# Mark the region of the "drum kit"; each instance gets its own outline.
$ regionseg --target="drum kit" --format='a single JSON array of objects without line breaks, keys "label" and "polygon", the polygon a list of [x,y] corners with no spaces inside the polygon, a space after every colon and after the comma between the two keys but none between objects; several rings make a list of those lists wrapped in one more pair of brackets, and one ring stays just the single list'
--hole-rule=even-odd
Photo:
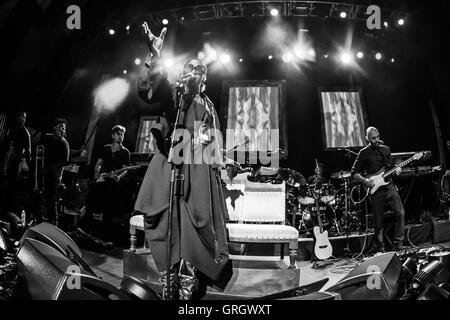
[{"label": "drum kit", "polygon": [[281,169],[279,175],[286,183],[286,213],[286,221],[299,230],[300,234],[310,235],[314,227],[318,225],[318,220],[321,219],[323,227],[332,236],[339,236],[351,232],[359,232],[364,231],[366,224],[364,217],[367,210],[365,201],[366,197],[366,193],[363,187],[354,182],[349,171],[340,171],[330,175],[330,180],[324,180],[318,172],[307,181],[303,175],[292,169]]}]

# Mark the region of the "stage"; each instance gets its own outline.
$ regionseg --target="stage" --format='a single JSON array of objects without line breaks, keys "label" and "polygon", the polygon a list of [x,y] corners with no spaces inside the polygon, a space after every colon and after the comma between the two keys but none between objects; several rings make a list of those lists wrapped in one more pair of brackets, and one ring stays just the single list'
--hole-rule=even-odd
[{"label": "stage", "polygon": [[[221,292],[209,287],[205,299],[213,300],[218,299],[222,300],[229,299],[233,300],[262,299],[266,296],[281,293],[285,292],[323,280],[324,282],[317,284],[315,291],[325,291],[337,283],[356,267],[375,255],[364,255],[360,252],[365,241],[367,246],[371,242],[372,234],[364,235],[351,234],[349,238],[352,254],[347,256],[335,256],[330,259],[316,263],[305,259],[308,246],[312,244],[312,239],[299,238],[299,250],[295,269],[288,269],[289,261],[288,257],[278,261],[233,261],[233,275],[225,290]],[[104,280],[117,287],[120,283],[124,275],[130,275],[142,280],[157,292],[161,291],[158,281],[158,273],[150,251],[143,248],[139,249],[135,252],[131,252],[126,248],[117,247],[107,252],[96,252],[83,250],[83,257],[98,275]],[[433,237],[431,225],[426,224],[422,225],[406,225],[406,231],[408,246],[397,253],[401,256],[407,256],[410,252],[435,246],[450,248],[450,242],[432,243]],[[277,255],[280,251],[270,246],[255,246],[247,249],[248,254]],[[335,237],[330,239],[338,254],[346,245],[346,237]],[[424,233],[428,233],[428,240],[419,244],[414,242],[423,238]]]}]

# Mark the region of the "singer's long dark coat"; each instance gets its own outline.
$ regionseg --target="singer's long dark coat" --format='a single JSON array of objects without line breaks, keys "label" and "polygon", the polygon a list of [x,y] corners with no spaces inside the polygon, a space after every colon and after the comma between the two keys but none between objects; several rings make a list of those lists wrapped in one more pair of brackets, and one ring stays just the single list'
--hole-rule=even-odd
[{"label": "singer's long dark coat", "polygon": [[[171,266],[183,259],[191,263],[210,279],[220,288],[225,286],[231,274],[222,271],[228,262],[228,247],[226,235],[225,220],[227,213],[219,172],[215,167],[207,164],[183,164],[181,170],[184,175],[183,196],[180,202],[180,212],[174,209],[172,220],[172,239]],[[135,205],[135,210],[143,213],[145,217],[145,231],[157,266],[160,272],[166,270],[167,258],[168,213],[171,167],[166,157],[161,154],[155,154],[148,168]],[[202,121],[206,112],[204,98],[196,97],[187,111],[185,124],[190,133],[194,133],[194,121]],[[215,118],[216,130],[219,124],[215,110],[208,118],[207,125],[212,128],[212,119]]]}]

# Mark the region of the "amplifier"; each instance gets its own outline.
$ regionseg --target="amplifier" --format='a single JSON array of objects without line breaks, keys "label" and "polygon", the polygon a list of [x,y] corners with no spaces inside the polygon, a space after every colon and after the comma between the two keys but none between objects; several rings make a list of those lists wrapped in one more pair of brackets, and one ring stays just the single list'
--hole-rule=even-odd
[{"label": "amplifier", "polygon": [[438,243],[448,241],[450,241],[450,220],[440,220],[436,221],[433,221],[432,240],[433,243]]}]

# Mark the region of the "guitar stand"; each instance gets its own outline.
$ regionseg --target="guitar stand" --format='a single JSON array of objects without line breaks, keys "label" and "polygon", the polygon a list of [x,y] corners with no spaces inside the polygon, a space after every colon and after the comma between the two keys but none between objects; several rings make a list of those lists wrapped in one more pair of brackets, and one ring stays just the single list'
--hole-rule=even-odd
[{"label": "guitar stand", "polygon": [[325,267],[334,263],[334,260],[328,259],[323,260],[317,259],[316,259],[312,261],[313,263],[314,264],[310,267],[313,269],[321,269]]}]

